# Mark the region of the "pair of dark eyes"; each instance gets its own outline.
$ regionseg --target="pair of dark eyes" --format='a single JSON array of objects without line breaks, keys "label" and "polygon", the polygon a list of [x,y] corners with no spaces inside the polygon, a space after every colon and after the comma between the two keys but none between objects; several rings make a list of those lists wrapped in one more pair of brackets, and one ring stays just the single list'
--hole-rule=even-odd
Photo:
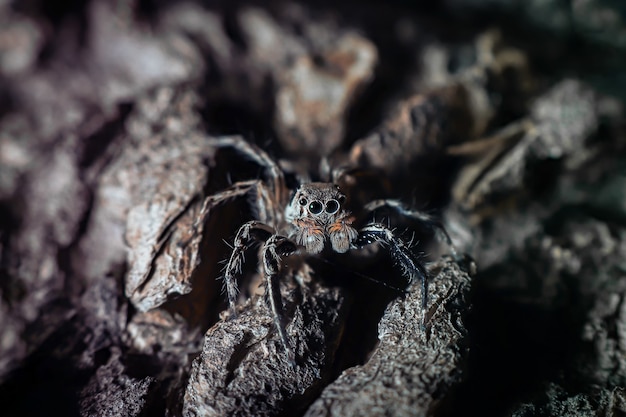
[{"label": "pair of dark eyes", "polygon": [[[332,214],[336,213],[339,209],[340,205],[339,201],[335,200],[336,199],[332,199],[327,201],[325,207],[322,202],[315,200],[308,205],[308,209],[310,213],[316,215],[321,213],[325,209],[326,213]],[[307,205],[308,201],[304,198],[299,199],[299,204],[303,206]]]}]

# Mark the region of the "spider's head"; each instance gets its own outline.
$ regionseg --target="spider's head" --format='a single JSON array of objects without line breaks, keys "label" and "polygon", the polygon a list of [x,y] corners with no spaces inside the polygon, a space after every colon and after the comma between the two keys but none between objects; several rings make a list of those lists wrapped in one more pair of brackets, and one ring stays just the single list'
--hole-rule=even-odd
[{"label": "spider's head", "polygon": [[338,252],[344,252],[348,250],[352,241],[356,238],[357,233],[350,225],[352,221],[347,212],[342,207],[346,197],[337,186],[331,183],[309,183],[301,186],[296,192],[285,212],[287,220],[296,227],[295,237],[299,244],[304,245],[309,253],[318,253],[323,250],[326,238],[330,239],[333,249]]},{"label": "spider's head", "polygon": [[316,224],[324,225],[333,220],[338,215],[345,200],[345,195],[341,193],[338,187],[331,183],[308,183],[299,187],[286,210],[287,218],[292,224],[294,219],[300,219],[307,218],[313,220]]}]

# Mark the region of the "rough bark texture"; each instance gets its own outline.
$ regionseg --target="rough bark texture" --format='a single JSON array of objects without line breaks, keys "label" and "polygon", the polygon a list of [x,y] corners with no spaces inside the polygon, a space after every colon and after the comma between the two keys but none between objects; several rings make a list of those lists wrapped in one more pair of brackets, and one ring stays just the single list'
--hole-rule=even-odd
[{"label": "rough bark texture", "polygon": [[219,323],[206,333],[202,353],[194,362],[185,391],[183,410],[183,416],[221,415],[246,416],[266,416],[280,414],[300,414],[316,396],[328,380],[345,318],[343,305],[344,301],[339,289],[315,287],[301,293],[299,302],[294,303],[294,294],[287,294],[285,306],[292,319],[288,328],[289,341],[296,356],[296,364],[292,367],[286,359],[286,355],[275,330],[274,320],[262,297],[251,300],[246,309],[235,319]]},{"label": "rough bark texture", "polygon": [[426,329],[422,328],[421,295],[416,285],[405,298],[393,301],[386,310],[378,326],[378,344],[366,364],[348,369],[335,381],[327,387],[307,411],[304,416],[334,416],[357,415],[382,416],[391,414],[399,416],[431,415],[437,413],[437,408],[452,388],[461,381],[462,371],[468,350],[464,317],[469,306],[470,276],[453,261],[437,265],[440,270],[431,283]]},{"label": "rough bark texture", "polygon": [[[626,132],[623,107],[626,96],[626,13],[621,2],[609,0],[578,1],[448,0],[439,3],[325,2],[314,7],[304,2],[37,1],[0,2],[0,414],[4,416],[75,415],[79,416],[340,415],[624,416],[626,412]],[[422,327],[419,282],[402,294],[399,270],[381,250],[292,258],[281,285],[289,339],[298,359],[293,367],[287,362],[258,278],[257,252],[246,251],[238,318],[226,314],[219,276],[237,228],[256,214],[246,193],[237,191],[208,206],[202,201],[238,181],[268,179],[255,163],[230,150],[213,148],[212,138],[237,134],[267,151],[281,166],[292,189],[298,176],[317,180],[336,176],[354,213],[373,198],[394,197],[441,216],[459,251],[475,259],[479,272],[469,275],[470,262],[453,262],[417,223],[377,213],[420,251],[432,274],[425,331]]]}]

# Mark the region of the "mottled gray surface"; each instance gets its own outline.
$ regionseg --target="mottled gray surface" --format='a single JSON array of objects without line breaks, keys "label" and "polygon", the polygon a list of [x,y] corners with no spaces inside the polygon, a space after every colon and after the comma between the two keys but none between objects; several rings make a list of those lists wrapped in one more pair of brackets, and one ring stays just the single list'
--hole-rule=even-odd
[{"label": "mottled gray surface", "polygon": [[406,297],[393,301],[388,307],[378,326],[378,344],[365,364],[345,370],[338,379],[325,388],[319,397],[306,412],[304,416],[339,416],[356,415],[379,416],[422,416],[435,414],[439,404],[449,394],[449,390],[462,380],[464,364],[468,352],[467,333],[464,317],[469,309],[469,296],[472,278],[455,263],[449,261],[436,266],[440,270],[431,281],[426,330],[422,329],[421,296],[416,284]]},{"label": "mottled gray surface", "polygon": [[134,378],[127,375],[124,367],[120,362],[120,352],[115,350],[108,362],[99,368],[81,392],[80,411],[81,415],[105,417],[122,416],[139,416],[146,408],[147,402],[154,399],[149,396],[158,382],[152,377]]},{"label": "mottled gray surface", "polygon": [[283,413],[300,414],[317,395],[329,377],[345,318],[342,313],[345,301],[339,289],[315,286],[301,290],[290,286],[290,293],[285,293],[285,309],[292,318],[287,328],[289,342],[296,355],[296,364],[293,368],[289,362],[276,332],[273,318],[262,296],[248,302],[238,318],[220,322],[206,333],[202,352],[193,363],[189,380],[185,388],[183,416],[268,416]]}]

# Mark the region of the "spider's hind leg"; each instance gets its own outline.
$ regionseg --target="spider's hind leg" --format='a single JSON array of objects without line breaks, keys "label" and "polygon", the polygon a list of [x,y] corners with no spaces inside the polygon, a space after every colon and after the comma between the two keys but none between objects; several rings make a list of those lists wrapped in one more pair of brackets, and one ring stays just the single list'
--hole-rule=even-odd
[{"label": "spider's hind leg", "polygon": [[392,230],[386,226],[380,223],[371,223],[361,229],[355,242],[356,246],[360,248],[378,241],[384,248],[388,249],[393,259],[400,266],[402,274],[407,280],[409,284],[419,280],[421,284],[422,300],[422,327],[425,328],[428,297],[428,283],[429,273],[424,265],[410,248],[409,244],[394,234]]}]

